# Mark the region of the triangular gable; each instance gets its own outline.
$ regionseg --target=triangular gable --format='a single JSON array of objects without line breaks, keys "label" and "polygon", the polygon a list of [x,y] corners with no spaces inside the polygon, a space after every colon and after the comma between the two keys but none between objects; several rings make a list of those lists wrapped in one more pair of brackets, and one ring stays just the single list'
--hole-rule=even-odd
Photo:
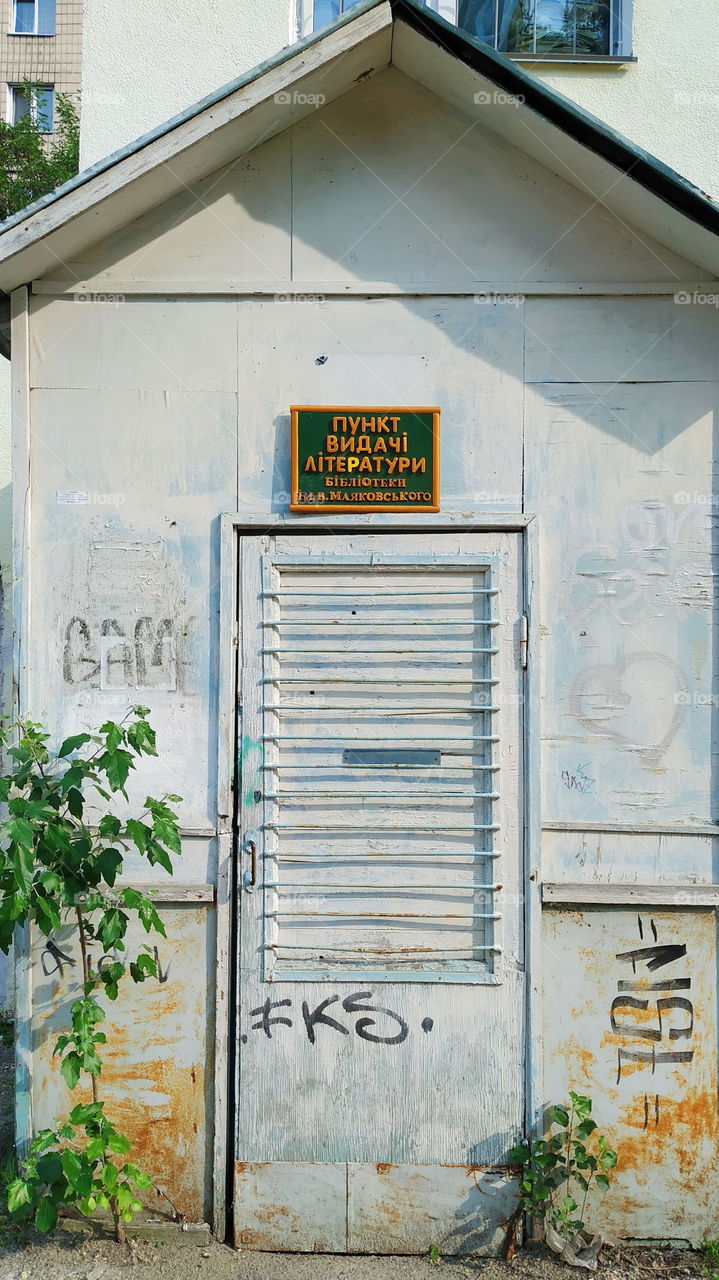
[{"label": "triangular gable", "polygon": [[378,0],[359,5],[333,26],[287,51],[76,179],[7,223],[0,237],[0,287],[6,291],[51,272],[53,264],[80,257],[84,250],[223,166],[313,113],[317,94],[328,103],[391,64],[495,133],[601,203],[621,220],[649,233],[658,243],[712,275],[719,272],[719,210],[696,188],[505,58],[468,37],[413,0]]}]

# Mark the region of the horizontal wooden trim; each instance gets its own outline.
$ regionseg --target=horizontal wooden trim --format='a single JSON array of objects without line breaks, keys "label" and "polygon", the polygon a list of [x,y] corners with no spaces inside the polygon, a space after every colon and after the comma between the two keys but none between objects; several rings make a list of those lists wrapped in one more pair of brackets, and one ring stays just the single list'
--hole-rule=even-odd
[{"label": "horizontal wooden trim", "polygon": [[665,884],[653,885],[631,884],[568,883],[546,882],[542,886],[542,900],[545,905],[634,906],[714,907],[719,906],[719,884]]},{"label": "horizontal wooden trim", "polygon": [[154,882],[142,882],[135,880],[119,880],[114,887],[118,889],[131,887],[151,896],[153,901],[162,904],[181,904],[189,902],[214,903],[215,899],[215,887],[208,883],[192,883],[172,882],[159,884]]},{"label": "horizontal wooden trim", "polygon": [[168,280],[96,278],[83,282],[42,278],[32,282],[32,293],[40,295],[73,297],[79,295],[89,299],[81,305],[91,305],[92,297],[139,295],[163,297],[194,295],[265,297],[280,300],[290,297],[308,299],[303,305],[314,305],[323,300],[346,296],[392,297],[397,296],[457,296],[464,297],[509,295],[501,298],[503,305],[512,305],[511,299],[550,296],[646,296],[663,295],[671,297],[677,292],[715,292],[717,281],[595,282],[466,281],[390,282],[317,280],[304,282],[291,282],[214,279],[176,280],[168,276]]},{"label": "horizontal wooden trim", "polygon": [[601,822],[592,823],[558,822],[542,822],[542,831],[556,831],[576,834],[597,833],[637,835],[719,836],[719,825],[708,823],[704,824],[662,823],[623,823]]}]

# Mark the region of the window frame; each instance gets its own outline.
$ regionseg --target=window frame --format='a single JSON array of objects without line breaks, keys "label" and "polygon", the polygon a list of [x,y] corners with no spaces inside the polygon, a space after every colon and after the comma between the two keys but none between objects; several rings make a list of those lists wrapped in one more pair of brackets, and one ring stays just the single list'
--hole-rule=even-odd
[{"label": "window frame", "polygon": [[[52,30],[39,30],[42,0],[12,0],[11,17],[11,28],[8,34],[12,36],[34,38],[46,38],[55,36],[57,23],[56,2],[52,3]],[[32,2],[34,18],[32,31],[18,31],[18,4]]]},{"label": "window frame", "polygon": [[[8,104],[7,119],[11,124],[15,124],[19,121],[16,115],[17,94],[24,95],[24,86],[15,82],[8,82],[7,86],[8,96]],[[39,84],[35,87],[41,90],[48,91],[51,95],[49,129],[42,129],[43,136],[49,136],[55,132],[56,96],[55,84]],[[37,110],[37,106],[33,109],[31,104],[31,110],[36,123],[40,114],[47,115]]]},{"label": "window frame", "polygon": [[[610,0],[612,11],[610,18],[612,31],[610,37],[611,52],[598,54],[561,52],[555,54],[524,52],[508,52],[496,50],[512,61],[535,64],[612,65],[637,61],[632,52],[632,0]],[[296,0],[294,40],[302,40],[321,28],[314,28],[314,0]],[[458,0],[425,0],[427,7],[461,31],[457,22]],[[353,7],[340,1],[340,16]]]}]

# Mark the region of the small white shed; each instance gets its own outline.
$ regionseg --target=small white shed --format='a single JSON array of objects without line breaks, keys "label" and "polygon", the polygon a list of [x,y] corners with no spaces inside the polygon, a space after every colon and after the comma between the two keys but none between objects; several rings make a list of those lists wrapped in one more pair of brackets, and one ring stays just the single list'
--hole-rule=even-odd
[{"label": "small white shed", "polygon": [[[622,1236],[699,1240],[719,1218],[716,987],[717,836],[713,790],[717,717],[714,561],[719,212],[700,192],[596,120],[412,0],[377,0],[235,82],[10,221],[0,236],[0,283],[12,305],[18,707],[61,737],[140,701],[151,707],[161,752],[140,785],[182,794],[184,856],[175,880],[156,883],[169,928],[158,981],[111,1013],[124,1032],[109,1059],[104,1094],[179,1208],[247,1247],[385,1253],[500,1251],[517,1195],[508,1150],[570,1087],[593,1096],[596,1117],[621,1153],[617,1175],[593,1221]],[[52,1119],[68,1100],[51,1050],[62,1007],[77,988],[76,967],[48,964],[40,939],[19,956],[19,1141]],[[398,481],[426,468],[391,469],[381,457],[424,456],[436,483],[402,506]],[[299,406],[297,480],[291,480],[291,406]],[[439,433],[437,456],[412,442],[416,427]]]}]

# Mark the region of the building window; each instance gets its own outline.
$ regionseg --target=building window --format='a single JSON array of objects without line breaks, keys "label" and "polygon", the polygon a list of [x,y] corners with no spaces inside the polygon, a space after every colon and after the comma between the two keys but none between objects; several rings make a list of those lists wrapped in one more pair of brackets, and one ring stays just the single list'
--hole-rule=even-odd
[{"label": "building window", "polygon": [[56,27],[55,0],[13,0],[13,22],[11,34],[22,35],[54,35]]},{"label": "building window", "polygon": [[[472,36],[498,51],[514,57],[530,59],[586,59],[630,56],[630,0],[427,0],[428,7]],[[351,8],[358,0],[299,0],[310,7],[300,10],[300,37],[321,28]]]},{"label": "building window", "polygon": [[54,126],[54,88],[50,86],[38,86],[36,92],[31,97],[22,85],[9,85],[10,99],[10,119],[12,123],[16,123],[24,117],[32,113],[34,119],[44,133],[52,133]]}]

